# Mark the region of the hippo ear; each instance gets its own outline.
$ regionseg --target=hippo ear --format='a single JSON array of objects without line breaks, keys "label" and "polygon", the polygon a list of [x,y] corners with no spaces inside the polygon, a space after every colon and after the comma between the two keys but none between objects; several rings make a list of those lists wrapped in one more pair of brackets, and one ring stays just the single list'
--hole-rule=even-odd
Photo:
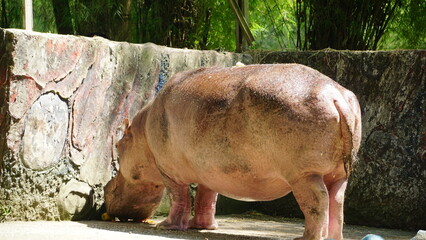
[{"label": "hippo ear", "polygon": [[123,121],[125,121],[125,129],[127,129],[130,125],[129,119],[127,118]]},{"label": "hippo ear", "polygon": [[130,124],[128,119],[126,117],[125,122],[125,130],[124,135],[128,135],[131,134],[130,129]]}]

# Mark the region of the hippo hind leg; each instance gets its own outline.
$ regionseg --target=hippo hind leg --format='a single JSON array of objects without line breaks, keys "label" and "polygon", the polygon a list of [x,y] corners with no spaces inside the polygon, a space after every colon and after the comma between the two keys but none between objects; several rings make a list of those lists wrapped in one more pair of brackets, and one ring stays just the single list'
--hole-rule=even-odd
[{"label": "hippo hind leg", "polygon": [[343,238],[342,232],[343,228],[343,213],[344,197],[345,191],[347,184],[347,177],[336,181],[328,185],[329,199],[329,216],[328,237],[326,238],[338,240],[344,239]]},{"label": "hippo hind leg", "polygon": [[163,229],[176,230],[184,230],[188,229],[189,225],[189,219],[191,212],[191,203],[188,189],[188,185],[184,184],[181,185],[177,184],[166,185],[168,192],[169,190],[170,202],[171,205],[169,213],[168,218],[157,225],[157,228]]},{"label": "hippo hind leg", "polygon": [[293,193],[305,217],[305,230],[302,239],[305,240],[321,240],[327,237],[328,227],[328,209],[329,205],[328,196],[328,192],[322,177],[318,175],[310,175],[300,179],[292,185]]},{"label": "hippo hind leg", "polygon": [[216,204],[218,193],[211,190],[203,185],[199,184],[197,190],[194,206],[195,215],[190,221],[190,228],[201,229],[208,229],[210,230],[217,229],[218,225],[215,219]]}]

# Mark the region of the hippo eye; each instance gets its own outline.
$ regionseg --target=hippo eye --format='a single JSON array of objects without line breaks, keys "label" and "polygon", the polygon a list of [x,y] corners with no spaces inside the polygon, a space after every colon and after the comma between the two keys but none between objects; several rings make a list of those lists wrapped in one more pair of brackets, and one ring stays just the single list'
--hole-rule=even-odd
[{"label": "hippo eye", "polygon": [[140,179],[140,175],[136,173],[132,175],[132,177],[135,181],[136,180]]}]

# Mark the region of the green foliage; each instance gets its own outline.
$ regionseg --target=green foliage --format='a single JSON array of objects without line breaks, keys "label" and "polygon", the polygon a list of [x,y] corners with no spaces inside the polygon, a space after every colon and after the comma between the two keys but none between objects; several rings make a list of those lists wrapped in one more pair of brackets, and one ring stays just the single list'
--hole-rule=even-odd
[{"label": "green foliage", "polygon": [[333,0],[304,0],[296,0],[296,14],[298,31],[298,48],[305,49],[322,49],[326,48],[360,50],[373,50],[377,49],[378,43],[383,35],[385,30],[393,16],[397,8],[402,7],[401,0],[353,0],[349,1]]},{"label": "green foliage", "polygon": [[223,48],[229,50],[234,50],[235,41],[232,37],[235,27],[233,23],[234,18],[230,9],[226,1],[208,0],[181,0],[151,1],[135,0],[133,3],[134,14],[135,18],[132,19],[132,23],[137,32],[132,40],[135,42],[153,42],[158,44],[176,47],[183,47],[203,49],[210,49]]},{"label": "green foliage", "polygon": [[5,219],[11,212],[10,208],[2,205],[0,205],[0,222],[3,222]]},{"label": "green foliage", "polygon": [[0,0],[0,16],[1,14],[0,23],[0,27],[7,28],[21,28],[23,24],[22,11],[22,2],[18,1],[4,0]]},{"label": "green foliage", "polygon": [[158,44],[176,47],[193,46],[193,36],[199,32],[200,26],[200,19],[202,19],[205,12],[204,1],[184,0],[146,1],[137,0],[136,3],[138,17],[136,21],[139,30],[137,37],[137,42],[153,42]]},{"label": "green foliage", "polygon": [[34,30],[38,31],[49,32],[57,32],[56,29],[56,24],[53,13],[53,9],[52,2],[50,1],[33,1],[33,21],[34,27],[33,25]]},{"label": "green foliage", "polygon": [[206,45],[206,49],[221,49],[231,51],[235,50],[235,18],[231,9],[226,1],[209,0],[210,7],[212,5],[211,14],[211,24],[208,39],[208,41]]},{"label": "green foliage", "polygon": [[251,30],[256,40],[251,48],[258,49],[269,49],[273,50],[296,49],[296,20],[294,12],[294,1],[282,0],[254,0],[250,2],[250,12]]},{"label": "green foliage", "polygon": [[[289,49],[318,49],[330,47],[337,49],[385,49],[408,48],[426,48],[426,1],[422,0],[294,0],[250,0],[250,28],[256,40],[250,48],[255,49],[282,50]],[[218,49],[230,51],[235,50],[235,17],[227,2],[222,0],[58,0],[33,0],[34,18],[34,31],[91,36],[96,35],[119,41],[127,41],[136,43],[151,42],[162,45],[202,49]],[[0,0],[0,28],[19,28],[23,27],[22,16],[22,0]]]},{"label": "green foliage", "polygon": [[392,49],[426,49],[426,1],[422,0],[406,0],[402,3],[404,7],[400,8],[396,11],[394,20],[390,24],[381,41],[379,44],[379,49],[389,50]]}]

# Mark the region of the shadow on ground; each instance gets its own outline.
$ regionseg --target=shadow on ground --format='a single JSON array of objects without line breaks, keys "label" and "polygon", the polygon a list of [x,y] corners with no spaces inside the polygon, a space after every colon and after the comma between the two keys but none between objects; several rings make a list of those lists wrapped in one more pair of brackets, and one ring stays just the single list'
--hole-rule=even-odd
[{"label": "shadow on ground", "polygon": [[[152,219],[154,224],[143,223],[101,222],[81,222],[92,228],[101,229],[126,233],[153,236],[159,236],[171,239],[244,239],[252,240],[257,239],[293,239],[302,236],[304,229],[303,220],[299,219],[293,219],[267,216],[263,215],[230,215],[226,216],[216,216],[219,226],[219,230],[196,230],[176,231],[156,229],[155,224],[165,219],[160,217]],[[415,232],[406,231],[391,229],[386,229],[366,227],[361,226],[345,225],[344,230],[344,234],[345,240],[359,240],[367,234],[374,234],[382,236],[385,240],[408,240],[415,236]]]},{"label": "shadow on ground", "polygon": [[[114,231],[129,234],[134,234],[148,236],[159,236],[171,239],[226,239],[246,239],[250,240],[271,239],[291,239],[302,236],[303,230],[303,225],[300,223],[285,223],[270,221],[261,221],[249,218],[243,218],[232,216],[219,216],[217,219],[219,226],[219,230],[190,230],[180,231],[156,229],[155,224],[141,223],[137,223],[127,222],[129,223],[117,222],[113,223],[109,222],[88,221],[80,222],[91,228],[101,229],[110,231]],[[163,220],[163,218],[155,218],[153,222],[157,223]]]}]

